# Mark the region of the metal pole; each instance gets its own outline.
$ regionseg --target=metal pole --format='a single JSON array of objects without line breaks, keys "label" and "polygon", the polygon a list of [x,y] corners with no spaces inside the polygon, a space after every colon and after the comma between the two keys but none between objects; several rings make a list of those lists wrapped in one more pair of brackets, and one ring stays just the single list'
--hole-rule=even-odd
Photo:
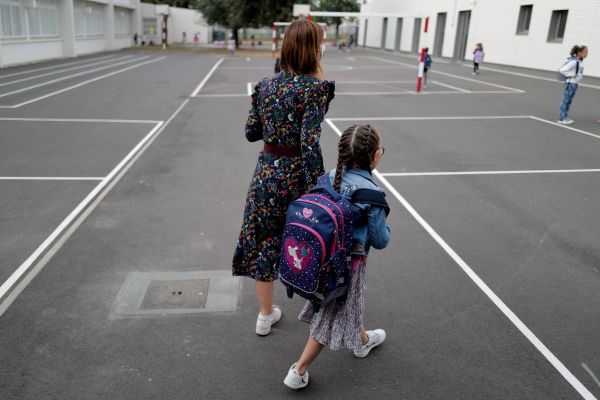
[{"label": "metal pole", "polygon": [[[421,92],[423,80],[424,71],[425,55],[425,47],[422,47],[420,55],[419,66],[418,70],[417,83],[416,92],[419,93]],[[425,35],[428,31],[429,19],[429,17],[426,17],[425,22],[424,29],[424,31]]]}]

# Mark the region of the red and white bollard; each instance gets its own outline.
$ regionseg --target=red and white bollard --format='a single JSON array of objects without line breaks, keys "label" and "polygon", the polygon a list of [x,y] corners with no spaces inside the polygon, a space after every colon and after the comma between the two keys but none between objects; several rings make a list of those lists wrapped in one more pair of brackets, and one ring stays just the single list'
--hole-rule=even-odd
[{"label": "red and white bollard", "polygon": [[[423,81],[424,72],[425,54],[425,48],[422,48],[420,54],[418,73],[417,79],[417,83],[416,92],[419,93],[421,92]],[[424,33],[428,33],[429,17],[426,17],[425,21],[424,32]]]}]

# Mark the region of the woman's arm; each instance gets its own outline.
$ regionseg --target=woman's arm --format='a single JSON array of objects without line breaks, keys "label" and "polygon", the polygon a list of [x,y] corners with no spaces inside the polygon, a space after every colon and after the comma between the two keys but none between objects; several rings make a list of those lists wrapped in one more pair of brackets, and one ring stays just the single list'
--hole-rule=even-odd
[{"label": "woman's arm", "polygon": [[245,135],[248,141],[253,142],[263,139],[263,130],[262,119],[259,114],[257,106],[258,100],[258,94],[261,87],[259,82],[255,87],[254,93],[252,94],[251,107],[248,118],[245,128]]}]

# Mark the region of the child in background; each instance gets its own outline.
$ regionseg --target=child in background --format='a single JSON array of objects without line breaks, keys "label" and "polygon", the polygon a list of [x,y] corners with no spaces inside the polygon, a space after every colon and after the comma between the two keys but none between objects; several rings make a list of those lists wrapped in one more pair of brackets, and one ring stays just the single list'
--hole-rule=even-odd
[{"label": "child in background", "polygon": [[233,56],[235,51],[236,46],[236,42],[232,35],[231,34],[227,42],[227,52],[229,56]]},{"label": "child in background", "polygon": [[479,75],[479,65],[483,62],[485,54],[483,48],[482,43],[477,43],[475,48],[473,52],[473,65],[474,63],[473,75]]},{"label": "child in background", "polygon": [[572,124],[574,121],[567,116],[573,99],[583,75],[583,62],[588,54],[588,50],[587,46],[580,46],[576,45],[571,49],[570,56],[565,64],[559,69],[559,73],[566,77],[562,101],[560,107],[559,118],[556,123],[567,125]]},{"label": "child in background", "polygon": [[[367,257],[370,246],[380,249],[386,247],[389,241],[389,228],[386,223],[386,213],[383,207],[358,203],[354,203],[352,209],[361,216],[355,223],[353,229],[353,239],[351,280],[346,298],[336,299],[324,305],[315,313],[312,303],[308,301],[299,315],[299,319],[310,324],[310,336],[300,359],[292,365],[284,381],[285,385],[293,389],[299,389],[308,385],[308,368],[320,353],[324,346],[329,346],[332,350],[353,349],[354,355],[360,358],[366,357],[372,349],[384,342],[386,336],[385,331],[381,329],[366,331],[363,326],[364,298],[364,279]],[[328,174],[335,191],[344,194],[354,190],[366,188],[384,192],[374,183],[371,172],[378,164],[384,153],[384,148],[380,146],[381,139],[377,130],[369,125],[359,126],[355,125],[345,130],[338,144],[338,166]]]},{"label": "child in background", "polygon": [[427,48],[424,48],[425,53],[424,66],[424,78],[423,83],[424,81],[424,87],[427,87],[427,75],[428,71],[431,67],[432,63],[432,59],[429,53],[428,54],[429,48],[425,47]]}]

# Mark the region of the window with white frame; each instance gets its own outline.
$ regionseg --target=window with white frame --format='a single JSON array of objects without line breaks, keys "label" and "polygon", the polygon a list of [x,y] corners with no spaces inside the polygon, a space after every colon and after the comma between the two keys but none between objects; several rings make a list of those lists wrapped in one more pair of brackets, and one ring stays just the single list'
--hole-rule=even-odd
[{"label": "window with white frame", "polygon": [[76,38],[89,38],[104,37],[104,6],[99,4],[79,0],[75,0],[74,5],[75,32]]},{"label": "window with white frame", "polygon": [[0,35],[5,38],[26,37],[25,24],[25,14],[23,4],[17,0],[0,0]]},{"label": "window with white frame", "polygon": [[522,5],[520,8],[519,14],[516,35],[528,35],[531,19],[533,9],[533,5]]},{"label": "window with white frame", "polygon": [[29,36],[54,36],[58,35],[58,9],[56,0],[37,0],[35,7],[30,8],[26,8]]},{"label": "window with white frame", "polygon": [[114,11],[115,25],[115,35],[128,35],[131,33],[130,26],[130,16],[131,14],[129,10],[121,8],[115,7]]},{"label": "window with white frame", "polygon": [[58,0],[31,0],[26,2],[17,0],[0,0],[0,36],[7,38],[29,38],[57,36],[59,34],[58,23]]},{"label": "window with white frame", "polygon": [[552,13],[549,31],[547,41],[552,42],[561,43],[563,40],[566,28],[567,19],[568,15],[568,10],[554,10]]}]

